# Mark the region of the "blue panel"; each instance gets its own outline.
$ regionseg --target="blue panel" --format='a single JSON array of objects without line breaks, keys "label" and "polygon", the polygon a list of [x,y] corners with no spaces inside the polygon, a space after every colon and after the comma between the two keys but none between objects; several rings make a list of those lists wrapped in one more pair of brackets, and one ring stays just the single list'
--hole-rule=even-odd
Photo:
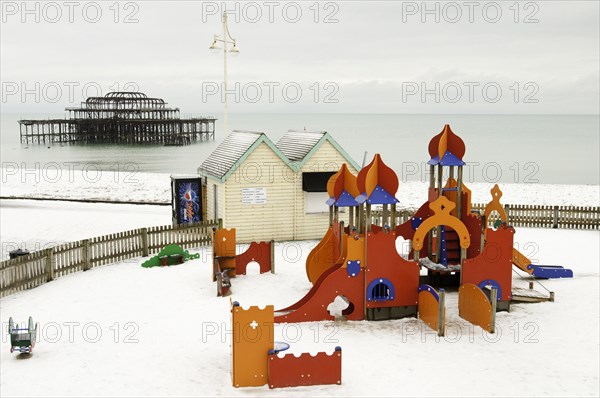
[{"label": "blue panel", "polygon": [[427,291],[433,295],[435,299],[439,302],[439,296],[435,289],[429,285],[425,284],[419,286],[418,291],[419,292],[423,291]]},{"label": "blue panel", "polygon": [[445,232],[445,228],[444,226],[440,226],[440,231],[441,231],[440,235],[440,239],[441,245],[440,243],[441,257],[439,263],[443,265],[447,268],[448,264],[447,258],[446,241]]},{"label": "blue panel", "polygon": [[427,163],[427,164],[432,165],[437,165],[439,162],[439,157],[437,154],[436,156],[430,159]]},{"label": "blue panel", "polygon": [[497,301],[500,301],[500,299],[502,295],[502,290],[499,284],[494,280],[489,279],[483,281],[478,284],[478,287],[482,290],[484,289],[486,285],[490,285],[497,288]]},{"label": "blue panel", "polygon": [[365,202],[367,200],[366,193],[363,193],[361,194],[354,199],[357,201],[357,203],[361,204]]},{"label": "blue panel", "polygon": [[350,277],[354,277],[358,275],[360,272],[360,260],[356,260],[356,261],[349,260],[348,262],[347,260],[347,273]]},{"label": "blue panel", "polygon": [[415,217],[411,218],[411,227],[415,230],[420,226],[423,221],[422,217],[414,218]]},{"label": "blue panel", "polygon": [[440,163],[443,166],[462,166],[466,164],[466,163],[459,159],[449,151],[446,151]]},{"label": "blue panel", "polygon": [[335,199],[336,198],[332,197],[328,199],[325,203],[329,206],[333,206],[335,203]]},{"label": "blue panel", "polygon": [[353,196],[349,194],[345,189],[341,194],[338,199],[335,203],[338,207],[343,207],[358,206],[359,204]]},{"label": "blue panel", "polygon": [[395,204],[399,201],[392,195],[386,191],[381,187],[377,185],[374,190],[369,197],[367,201],[368,204]]},{"label": "blue panel", "polygon": [[377,278],[370,283],[367,288],[367,301],[386,301],[393,300],[395,296],[395,292],[394,287],[391,281],[385,278]]},{"label": "blue panel", "polygon": [[553,278],[573,278],[573,271],[560,266],[532,265],[533,271],[533,276],[540,278],[548,279]]},{"label": "blue panel", "polygon": [[275,341],[274,344],[274,348],[271,350],[269,350],[269,354],[275,354],[279,352],[284,351],[290,348],[290,346],[289,344],[285,342]]}]

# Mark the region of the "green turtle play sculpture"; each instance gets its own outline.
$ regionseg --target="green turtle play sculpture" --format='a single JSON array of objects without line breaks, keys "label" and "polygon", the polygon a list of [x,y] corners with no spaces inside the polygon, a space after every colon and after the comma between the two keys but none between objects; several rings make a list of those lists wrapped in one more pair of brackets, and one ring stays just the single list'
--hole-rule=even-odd
[{"label": "green turtle play sculpture", "polygon": [[172,244],[166,246],[155,256],[146,261],[141,266],[147,268],[158,266],[167,266],[181,264],[185,261],[192,259],[197,259],[201,257],[198,253],[190,254],[188,250],[185,250],[178,245]]}]

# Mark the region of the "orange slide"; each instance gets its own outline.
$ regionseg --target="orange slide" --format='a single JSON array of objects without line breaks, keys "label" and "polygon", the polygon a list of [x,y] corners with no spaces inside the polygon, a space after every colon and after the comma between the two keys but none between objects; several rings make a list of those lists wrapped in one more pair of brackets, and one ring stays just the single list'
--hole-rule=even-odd
[{"label": "orange slide", "polygon": [[[306,272],[309,280],[314,285],[322,274],[327,270],[337,264],[340,264],[345,258],[347,242],[347,235],[343,234],[339,229],[339,224],[335,224],[330,226],[325,235],[316,247],[312,249],[307,258],[306,265]],[[341,253],[339,245],[340,238],[342,242]],[[334,230],[336,227],[339,232],[336,234]]]},{"label": "orange slide", "polygon": [[513,248],[512,261],[512,263],[520,269],[530,274],[533,274],[533,267],[529,266],[533,263],[528,258],[516,249]]}]

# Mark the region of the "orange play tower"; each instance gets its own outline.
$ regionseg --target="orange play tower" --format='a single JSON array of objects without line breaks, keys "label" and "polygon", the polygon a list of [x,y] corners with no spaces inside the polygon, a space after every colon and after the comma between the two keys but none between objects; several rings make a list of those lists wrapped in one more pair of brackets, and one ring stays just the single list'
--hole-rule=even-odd
[{"label": "orange play tower", "polygon": [[[471,192],[463,181],[463,159],[466,149],[463,140],[447,126],[429,142],[430,182],[426,201],[410,219],[396,226],[396,212],[398,181],[396,173],[386,165],[378,154],[355,176],[344,166],[330,178],[327,188],[330,199],[326,202],[330,207],[330,225],[322,240],[309,254],[306,265],[307,275],[313,286],[303,298],[291,306],[275,311],[275,322],[297,322],[329,320],[342,316],[349,320],[380,320],[419,316],[425,323],[443,335],[445,315],[443,286],[459,286],[459,312],[464,318],[492,330],[495,311],[508,309],[512,298],[512,264],[535,276],[536,269],[547,277],[550,270],[557,277],[572,277],[572,272],[561,267],[532,266],[528,259],[513,248],[514,228],[507,225],[506,214],[499,201],[502,194],[497,185],[491,190],[492,198],[483,215],[471,210]],[[401,257],[396,250],[397,237],[408,240],[411,248],[408,259]],[[376,205],[382,214],[382,226],[372,224],[372,210]],[[497,211],[502,221],[494,227],[487,224],[492,211]],[[339,220],[339,209],[348,208],[349,221],[347,226]],[[337,313],[331,312],[332,304],[341,300],[346,306]],[[474,315],[480,313],[485,322]],[[421,275],[421,269],[426,270],[426,275]]]},{"label": "orange play tower", "polygon": [[[429,142],[430,182],[426,201],[410,219],[396,226],[396,193],[399,185],[396,173],[386,165],[378,154],[355,177],[344,164],[328,181],[330,225],[322,240],[309,254],[306,264],[306,274],[313,286],[304,297],[291,306],[275,311],[270,307],[245,319],[242,324],[262,318],[265,324],[343,319],[352,320],[384,320],[415,316],[441,336],[445,333],[446,314],[444,286],[458,288],[458,316],[494,334],[496,311],[508,309],[513,298],[512,269],[514,265],[535,277],[572,277],[572,271],[556,266],[533,266],[530,260],[513,248],[514,228],[508,225],[507,216],[500,202],[502,193],[497,185],[491,190],[492,198],[482,215],[471,210],[471,192],[463,183],[463,172],[465,148],[464,142],[447,126]],[[234,385],[261,385],[268,381],[271,387],[341,382],[341,354],[332,356],[321,354],[316,357],[287,357],[287,362],[271,356],[266,364],[266,349],[274,344],[271,340],[265,340],[255,347],[242,348],[233,344]],[[410,251],[407,259],[400,256],[396,248],[396,240],[400,237],[410,242]],[[372,212],[375,205],[382,215],[382,226],[372,224]],[[349,221],[347,227],[339,218],[340,208],[348,208]],[[233,306],[233,324],[244,315],[243,309]],[[238,364],[255,355],[260,367],[249,363],[240,368]],[[320,373],[321,379],[303,379],[308,374],[315,374],[315,369],[329,369]],[[500,218],[493,227],[488,220],[495,210]],[[541,300],[553,300],[553,293]],[[270,328],[263,336],[273,335]]]}]

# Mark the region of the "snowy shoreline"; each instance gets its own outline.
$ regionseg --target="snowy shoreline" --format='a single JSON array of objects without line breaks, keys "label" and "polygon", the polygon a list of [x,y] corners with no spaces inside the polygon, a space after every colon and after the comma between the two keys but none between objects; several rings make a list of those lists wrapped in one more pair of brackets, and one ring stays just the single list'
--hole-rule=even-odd
[{"label": "snowy shoreline", "polygon": [[[155,204],[170,203],[170,174],[162,173],[129,173],[109,171],[87,172],[80,170],[13,170],[2,167],[2,183],[0,187],[0,193],[3,198],[62,199]],[[503,194],[501,201],[508,204],[582,206],[600,206],[600,185],[530,184],[510,184],[499,184]],[[420,181],[401,182],[396,196],[402,208],[417,208],[426,200],[428,183]],[[490,190],[495,183],[467,182],[466,185],[472,190],[472,203],[486,203],[491,199]]]}]

